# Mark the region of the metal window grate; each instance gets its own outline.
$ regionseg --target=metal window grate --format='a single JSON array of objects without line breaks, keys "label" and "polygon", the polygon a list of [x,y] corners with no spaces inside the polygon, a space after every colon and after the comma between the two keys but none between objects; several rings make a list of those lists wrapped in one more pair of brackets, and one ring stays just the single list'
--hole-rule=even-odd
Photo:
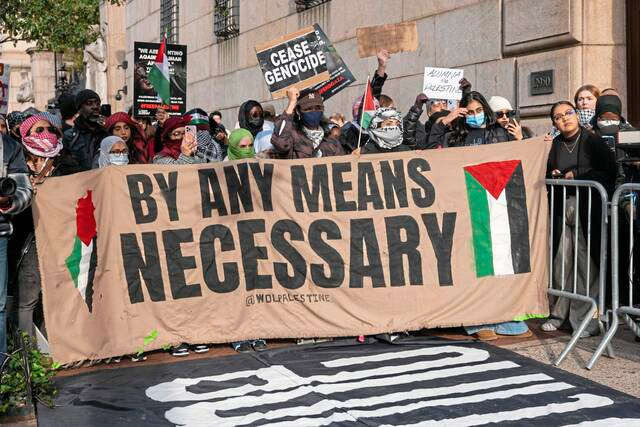
[{"label": "metal window grate", "polygon": [[240,31],[239,18],[239,0],[214,0],[214,33],[218,40],[218,41],[225,40],[238,36]]},{"label": "metal window grate", "polygon": [[312,8],[325,3],[329,2],[331,0],[293,0],[296,5],[296,10],[297,12],[301,12]]},{"label": "metal window grate", "polygon": [[179,40],[179,17],[178,0],[161,0],[161,6],[160,29],[161,36],[166,33],[168,42],[176,44]]}]

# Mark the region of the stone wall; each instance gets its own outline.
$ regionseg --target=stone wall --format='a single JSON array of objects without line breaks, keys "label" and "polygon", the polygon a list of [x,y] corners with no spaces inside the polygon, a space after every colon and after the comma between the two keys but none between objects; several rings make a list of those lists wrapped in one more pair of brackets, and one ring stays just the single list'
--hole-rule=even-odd
[{"label": "stone wall", "polygon": [[10,76],[10,87],[8,111],[24,110],[35,105],[34,103],[19,103],[16,98],[22,82],[21,72],[27,72],[27,79],[31,79],[31,58],[25,51],[33,45],[24,42],[18,42],[15,46],[11,43],[5,43],[0,46],[0,62],[11,65]]},{"label": "stone wall", "polygon": [[[526,122],[540,132],[549,127],[547,115],[551,103],[561,99],[572,99],[576,87],[588,83],[601,87],[616,87],[626,99],[625,32],[624,0],[371,0],[367,1],[335,0],[297,14],[293,0],[240,0],[240,36],[217,44],[213,32],[213,0],[180,0],[180,27],[179,42],[188,46],[188,108],[198,106],[207,110],[220,109],[227,127],[235,125],[238,105],[250,98],[275,105],[278,111],[284,107],[284,100],[272,100],[260,73],[253,46],[316,22],[321,25],[359,81],[331,99],[326,106],[326,112],[340,111],[350,114],[352,101],[363,92],[367,76],[375,71],[377,59],[357,57],[356,27],[416,20],[420,44],[418,51],[393,55],[387,71],[390,77],[383,91],[394,98],[399,109],[405,112],[421,89],[424,66],[460,67],[476,89],[486,96],[502,95],[519,107]],[[132,63],[133,41],[159,41],[160,2],[156,0],[132,0],[125,6],[127,59]],[[529,81],[531,72],[554,70],[554,92],[548,95],[531,95]],[[128,87],[132,88],[132,68],[127,71]]]}]

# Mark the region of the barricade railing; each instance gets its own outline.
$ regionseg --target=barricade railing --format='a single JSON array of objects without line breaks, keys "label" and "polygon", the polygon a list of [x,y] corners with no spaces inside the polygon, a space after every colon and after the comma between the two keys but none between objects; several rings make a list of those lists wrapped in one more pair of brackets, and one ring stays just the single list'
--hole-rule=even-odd
[{"label": "barricade railing", "polygon": [[[633,192],[640,192],[640,184],[635,184],[625,184],[617,188],[612,198],[611,205],[612,266],[611,270],[612,284],[612,318],[607,331],[588,364],[586,368],[591,369],[605,349],[609,348],[611,340],[615,335],[619,325],[619,317],[622,317],[635,334],[640,338],[640,326],[629,315],[640,316],[640,308],[634,308],[633,288],[634,266],[634,204],[632,199],[625,203],[626,195],[630,194],[633,198]],[[629,253],[622,256],[628,256],[629,264],[628,274],[629,286],[628,305],[620,306],[620,295],[619,291],[620,277],[620,211],[629,213]]]},{"label": "barricade railing", "polygon": [[[605,306],[607,263],[607,248],[608,198],[607,193],[602,185],[594,181],[550,179],[546,181],[550,194],[549,219],[549,277],[548,294],[557,297],[583,302],[590,305],[589,311],[582,320],[578,328],[573,331],[572,337],[554,363],[557,367],[573,348],[597,312],[597,319],[601,334],[604,334],[606,329],[604,324],[608,323]],[[566,263],[565,238],[567,203],[568,190],[573,191],[575,198],[575,221],[573,238],[573,286],[565,287],[565,267]],[[591,277],[592,209],[595,203],[599,203],[601,210],[598,223],[600,228],[600,263],[598,277],[598,295],[592,295],[589,290]],[[560,230],[560,242],[557,251],[561,253],[561,279],[558,287],[554,287],[554,222],[559,219],[555,210],[557,197],[562,197],[562,226]],[[583,292],[579,291],[578,280],[580,280],[578,272],[578,261],[586,262],[586,275],[582,275],[587,282],[582,284]],[[580,247],[579,243],[580,233],[584,232],[580,227],[586,227],[586,252],[578,254]],[[580,209],[581,203],[586,203],[587,209],[587,223],[580,223]],[[586,194],[587,201],[580,201],[580,188],[590,189]],[[613,348],[605,342],[608,355],[614,357]],[[593,194],[600,200],[594,200]]]}]

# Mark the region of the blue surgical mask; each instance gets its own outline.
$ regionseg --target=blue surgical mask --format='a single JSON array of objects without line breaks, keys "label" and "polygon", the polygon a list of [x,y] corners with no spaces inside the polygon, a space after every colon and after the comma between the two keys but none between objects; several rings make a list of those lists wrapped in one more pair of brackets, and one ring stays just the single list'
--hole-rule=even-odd
[{"label": "blue surgical mask", "polygon": [[304,125],[309,128],[314,129],[318,127],[323,115],[323,111],[313,111],[309,112],[301,112],[301,119]]},{"label": "blue surgical mask", "polygon": [[109,154],[109,162],[110,164],[119,166],[126,165],[129,163],[129,159],[127,154]]},{"label": "blue surgical mask", "polygon": [[466,118],[466,122],[469,127],[474,128],[478,128],[482,127],[485,123],[485,116],[484,112],[483,112],[472,115],[467,115]]}]

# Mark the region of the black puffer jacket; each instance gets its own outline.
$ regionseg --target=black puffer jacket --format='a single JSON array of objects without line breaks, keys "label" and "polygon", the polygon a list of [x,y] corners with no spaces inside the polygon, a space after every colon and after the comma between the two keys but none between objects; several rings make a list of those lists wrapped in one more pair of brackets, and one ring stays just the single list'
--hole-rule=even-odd
[{"label": "black puffer jacket", "polygon": [[97,154],[102,140],[108,136],[106,130],[100,127],[94,130],[81,115],[75,121],[74,127],[65,132],[63,140],[64,148],[69,151],[70,155],[77,161],[82,171],[88,170],[92,169],[93,161]]}]

